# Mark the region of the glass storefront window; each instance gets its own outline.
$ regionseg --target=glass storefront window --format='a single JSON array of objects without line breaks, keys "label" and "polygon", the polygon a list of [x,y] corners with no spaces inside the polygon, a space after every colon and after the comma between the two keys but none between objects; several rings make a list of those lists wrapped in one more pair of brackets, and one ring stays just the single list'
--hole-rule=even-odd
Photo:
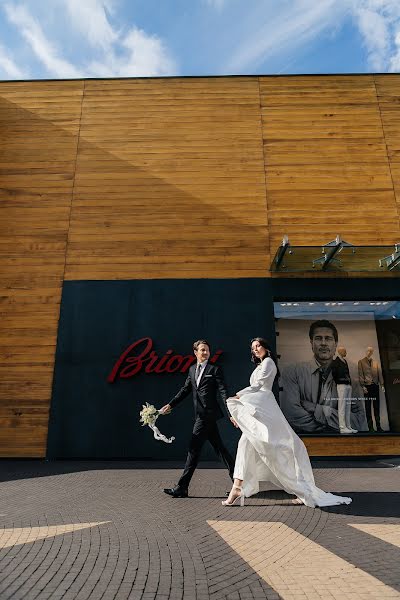
[{"label": "glass storefront window", "polygon": [[283,412],[294,429],[300,434],[342,434],[400,432],[400,301],[353,300],[341,301],[301,301],[286,300],[274,303],[280,374],[280,402]]}]

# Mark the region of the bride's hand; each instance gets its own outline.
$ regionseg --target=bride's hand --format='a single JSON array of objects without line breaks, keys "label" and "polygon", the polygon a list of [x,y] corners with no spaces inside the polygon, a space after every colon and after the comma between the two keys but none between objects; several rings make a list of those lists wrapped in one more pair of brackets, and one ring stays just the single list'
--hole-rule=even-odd
[{"label": "bride's hand", "polygon": [[166,415],[170,413],[171,411],[171,406],[168,404],[159,409],[159,413],[163,415]]},{"label": "bride's hand", "polygon": [[235,427],[238,428],[239,426],[233,417],[230,417],[230,420]]}]

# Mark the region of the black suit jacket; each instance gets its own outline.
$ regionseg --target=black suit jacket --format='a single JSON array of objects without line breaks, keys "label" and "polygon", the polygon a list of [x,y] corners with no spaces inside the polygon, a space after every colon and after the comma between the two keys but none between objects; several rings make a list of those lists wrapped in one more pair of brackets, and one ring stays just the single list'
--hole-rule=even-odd
[{"label": "black suit jacket", "polygon": [[351,381],[349,369],[347,361],[343,360],[338,357],[332,362],[332,375],[334,380],[336,384],[342,384],[351,385]]},{"label": "black suit jacket", "polygon": [[224,415],[218,403],[218,392],[225,405],[228,395],[221,367],[208,363],[204,370],[197,388],[195,378],[196,364],[191,366],[186,380],[184,385],[169,403],[172,409],[177,405],[192,392],[195,414],[196,418],[199,417],[206,419],[216,420],[221,419]]}]

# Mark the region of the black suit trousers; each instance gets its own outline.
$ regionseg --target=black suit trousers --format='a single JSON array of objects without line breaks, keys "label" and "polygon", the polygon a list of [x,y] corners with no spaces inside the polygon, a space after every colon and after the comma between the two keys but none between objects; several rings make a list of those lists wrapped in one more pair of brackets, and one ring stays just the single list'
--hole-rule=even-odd
[{"label": "black suit trousers", "polygon": [[373,411],[377,428],[380,428],[380,392],[378,384],[372,384],[370,385],[366,385],[367,393],[365,393],[365,405],[367,421],[368,426],[369,430],[373,430],[372,413],[372,409]]},{"label": "black suit trousers", "polygon": [[202,448],[207,440],[209,441],[220,459],[224,462],[229,472],[231,479],[233,479],[234,463],[233,457],[224,445],[221,438],[216,421],[213,419],[205,419],[201,417],[197,417],[194,425],[185,466],[181,477],[177,485],[183,489],[187,489],[189,485],[194,472],[198,464]]}]

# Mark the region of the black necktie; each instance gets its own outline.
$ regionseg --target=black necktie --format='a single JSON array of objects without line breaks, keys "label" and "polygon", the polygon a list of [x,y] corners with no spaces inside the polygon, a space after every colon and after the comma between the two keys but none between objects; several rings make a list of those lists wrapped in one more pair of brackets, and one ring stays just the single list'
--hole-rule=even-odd
[{"label": "black necktie", "polygon": [[197,382],[200,375],[201,369],[201,363],[198,363],[196,371],[196,382]]},{"label": "black necktie", "polygon": [[318,403],[321,399],[321,394],[323,386],[326,380],[326,374],[323,368],[321,367],[319,370],[319,381],[318,390],[317,401]]}]

